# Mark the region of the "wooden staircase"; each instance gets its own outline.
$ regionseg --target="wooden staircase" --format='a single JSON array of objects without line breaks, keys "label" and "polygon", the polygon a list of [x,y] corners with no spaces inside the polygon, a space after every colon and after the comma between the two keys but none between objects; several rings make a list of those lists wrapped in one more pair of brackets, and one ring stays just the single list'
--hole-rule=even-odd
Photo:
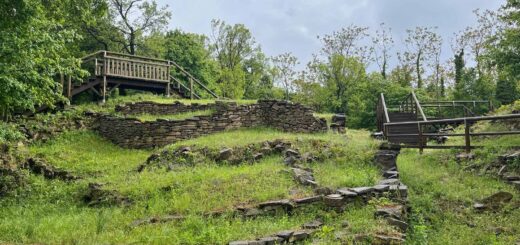
[{"label": "wooden staircase", "polygon": [[[389,114],[390,122],[404,122],[417,121],[417,114],[410,112],[390,112]],[[417,125],[403,125],[388,127],[388,132],[387,130],[388,135],[405,133],[406,134],[418,134],[419,130]],[[416,145],[420,142],[416,136],[389,136],[387,141],[397,144],[407,144]]]},{"label": "wooden staircase", "polygon": [[[184,98],[197,99],[202,98],[196,91],[203,91],[215,98],[219,97],[201,82],[180,66],[172,61],[105,51],[99,51],[82,58],[82,68],[86,70],[90,73],[89,77],[81,81],[74,81],[69,77],[65,83],[65,77],[61,77],[61,82],[64,89],[64,94],[69,98],[86,91],[91,91],[103,99],[103,103],[114,88],[131,89],[163,93],[169,96],[174,93]],[[179,77],[175,77],[170,74],[173,70]]]}]

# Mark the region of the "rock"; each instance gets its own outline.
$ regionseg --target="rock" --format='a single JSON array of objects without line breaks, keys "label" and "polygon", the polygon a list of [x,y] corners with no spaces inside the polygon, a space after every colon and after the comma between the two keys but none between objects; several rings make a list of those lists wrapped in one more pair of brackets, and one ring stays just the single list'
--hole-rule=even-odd
[{"label": "rock", "polygon": [[357,193],[352,191],[348,188],[341,188],[337,190],[337,194],[338,193],[345,197],[349,198],[353,198],[359,195]]},{"label": "rock", "polygon": [[293,243],[305,240],[310,237],[310,233],[306,231],[295,231],[292,235],[289,240],[290,243]]},{"label": "rock", "polygon": [[256,161],[257,161],[263,158],[264,156],[264,154],[260,153],[256,153],[254,154],[253,155],[253,160]]},{"label": "rock", "polygon": [[320,195],[316,196],[309,197],[297,199],[292,200],[295,202],[295,203],[300,205],[304,204],[308,204],[316,202],[322,201],[322,196],[318,196]]},{"label": "rock", "polygon": [[229,160],[231,158],[233,151],[233,150],[229,148],[225,148],[221,150],[220,150],[218,158],[218,160],[222,161],[227,160]]},{"label": "rock", "polygon": [[293,149],[287,149],[284,153],[285,157],[294,157],[298,158],[300,157],[300,153],[297,151]]},{"label": "rock", "polygon": [[379,140],[383,140],[384,138],[384,134],[381,130],[380,132],[373,132],[371,135],[372,138]]},{"label": "rock", "polygon": [[389,190],[390,188],[390,186],[388,185],[376,185],[373,187],[376,192],[385,192]]},{"label": "rock", "polygon": [[47,163],[45,160],[37,158],[28,158],[26,162],[23,167],[28,169],[35,174],[39,174],[43,175],[46,179],[58,179],[66,181],[72,181],[80,178],[75,176],[70,173],[70,172],[63,170],[57,168]]},{"label": "rock", "polygon": [[401,205],[395,205],[393,206],[383,206],[377,207],[375,214],[375,217],[381,217],[385,218],[390,217],[395,219],[402,220],[404,216],[404,207]]},{"label": "rock", "polygon": [[323,227],[323,222],[320,220],[315,220],[304,224],[302,227],[304,229],[317,229],[321,227],[322,225]]},{"label": "rock", "polygon": [[293,156],[289,156],[289,157],[284,158],[284,163],[289,166],[291,166],[295,165],[298,161],[298,159],[297,158]]},{"label": "rock", "polygon": [[374,160],[377,165],[384,171],[388,171],[389,169],[397,167],[396,163],[397,157],[399,153],[398,151],[388,150],[381,150],[376,153]]},{"label": "rock", "polygon": [[178,215],[165,215],[167,216],[159,217],[154,217],[137,220],[133,222],[132,223],[130,226],[133,227],[150,224],[163,223],[180,220],[184,220],[184,216]]},{"label": "rock", "polygon": [[314,189],[314,193],[318,195],[328,195],[333,193],[333,190],[328,187],[319,187]]},{"label": "rock", "polygon": [[510,175],[506,176],[503,178],[508,181],[520,181],[520,176]]},{"label": "rock", "polygon": [[334,114],[332,117],[331,122],[336,124],[337,125],[341,127],[346,127],[346,115],[344,114]]},{"label": "rock", "polygon": [[341,223],[341,227],[343,228],[346,228],[350,226],[350,223],[349,222],[345,220],[346,221],[342,221]]},{"label": "rock", "polygon": [[131,205],[131,200],[127,197],[123,196],[118,192],[114,190],[106,190],[102,189],[102,184],[96,183],[89,183],[87,193],[83,198],[85,202],[88,206],[123,205]]},{"label": "rock", "polygon": [[344,204],[344,198],[342,195],[338,194],[332,194],[328,195],[323,198],[324,204],[330,207],[342,207]]},{"label": "rock", "polygon": [[369,194],[374,191],[374,188],[372,187],[355,187],[353,188],[349,188],[349,190],[354,192],[358,194],[359,195],[364,195]]},{"label": "rock", "polygon": [[467,161],[474,160],[475,156],[473,153],[468,153],[462,152],[464,153],[460,153],[456,155],[456,161],[460,163],[461,162]]},{"label": "rock", "polygon": [[232,241],[234,242],[230,242],[229,245],[249,245],[251,241]]},{"label": "rock", "polygon": [[380,235],[375,235],[373,240],[372,245],[393,245],[402,244],[404,243],[404,239],[401,237],[394,236]]},{"label": "rock", "polygon": [[400,183],[399,179],[394,178],[392,179],[385,179],[378,182],[378,185],[399,185]]},{"label": "rock", "polygon": [[405,222],[391,217],[387,217],[386,219],[388,223],[389,224],[400,229],[401,231],[405,232],[407,230],[408,226],[409,225]]},{"label": "rock", "polygon": [[293,235],[294,231],[288,230],[284,231],[282,231],[277,233],[276,236],[282,238],[284,242],[285,241],[289,241],[290,237]]},{"label": "rock", "polygon": [[400,184],[398,185],[390,185],[389,192],[394,196],[400,198],[407,198],[408,189],[406,185]]},{"label": "rock", "polygon": [[276,237],[274,236],[272,237],[266,237],[258,239],[258,242],[263,245],[276,245],[281,244],[284,240],[284,239],[280,237]]},{"label": "rock", "polygon": [[317,186],[317,184],[314,180],[312,173],[302,169],[298,168],[291,168],[292,174],[294,179],[300,183],[300,184],[304,185]]},{"label": "rock", "polygon": [[264,210],[265,211],[270,211],[280,209],[280,208],[289,213],[293,210],[294,206],[292,202],[290,200],[286,199],[282,199],[282,200],[269,201],[261,203],[258,206],[259,208]]},{"label": "rock", "polygon": [[511,193],[502,191],[497,193],[496,193],[478,202],[473,207],[477,210],[497,210],[501,209],[504,204],[509,202],[512,200],[513,196]]},{"label": "rock", "polygon": [[247,218],[254,218],[262,215],[265,213],[261,210],[256,208],[249,208],[244,210],[243,216]]},{"label": "rock", "polygon": [[383,177],[391,179],[394,179],[399,177],[399,172],[397,171],[386,171],[385,173],[384,171]]}]

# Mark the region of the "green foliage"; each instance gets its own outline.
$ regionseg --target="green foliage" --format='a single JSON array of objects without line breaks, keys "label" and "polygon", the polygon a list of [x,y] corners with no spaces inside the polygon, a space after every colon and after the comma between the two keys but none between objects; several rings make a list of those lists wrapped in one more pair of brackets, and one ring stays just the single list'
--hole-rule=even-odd
[{"label": "green foliage", "polygon": [[24,137],[22,133],[18,130],[14,124],[7,123],[0,121],[0,144],[5,143],[15,142],[23,139]]},{"label": "green foliage", "polygon": [[517,99],[519,94],[517,85],[514,81],[501,79],[497,82],[496,89],[496,100],[500,102],[502,104],[509,104],[513,102]]},{"label": "green foliage", "polygon": [[24,0],[22,1],[9,1],[4,8],[12,18],[0,18],[0,28],[0,73],[0,112],[4,119],[15,110],[31,110],[36,105],[46,105],[51,106],[56,102],[64,99],[61,95],[62,87],[54,80],[59,73],[71,76],[83,75],[79,68],[79,61],[73,57],[67,49],[67,44],[72,43],[78,38],[74,31],[64,27],[56,21],[46,17],[45,7],[41,1],[35,0]]}]

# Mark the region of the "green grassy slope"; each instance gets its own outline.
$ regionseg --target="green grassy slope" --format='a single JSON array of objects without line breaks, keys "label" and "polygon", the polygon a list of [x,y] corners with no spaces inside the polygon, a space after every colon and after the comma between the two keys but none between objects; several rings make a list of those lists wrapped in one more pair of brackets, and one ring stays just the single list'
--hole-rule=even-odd
[{"label": "green grassy slope", "polygon": [[[31,175],[29,185],[15,197],[0,199],[0,242],[66,244],[134,243],[177,244],[213,244],[268,235],[281,230],[295,228],[318,217],[324,218],[328,227],[339,229],[342,222],[348,220],[353,231],[372,232],[381,229],[380,221],[373,220],[373,207],[354,204],[344,214],[335,214],[316,207],[300,209],[290,216],[284,215],[260,217],[252,220],[229,216],[235,206],[253,204],[269,200],[311,195],[312,189],[298,185],[286,172],[281,156],[268,157],[254,164],[236,166],[208,164],[185,167],[169,172],[163,170],[136,172],[137,166],[145,161],[154,150],[130,150],[120,148],[89,131],[66,132],[50,142],[37,144],[30,147],[30,152],[44,158],[54,166],[69,170],[82,177],[79,181],[68,183],[57,180],[46,180],[42,177]],[[368,133],[363,131],[349,131],[347,136],[327,134],[290,134],[267,129],[245,129],[216,134],[177,143],[165,149],[175,148],[180,145],[196,145],[217,148],[244,145],[267,140],[280,139],[299,141],[318,139],[341,145],[337,150],[346,151],[345,157],[312,164],[317,181],[332,187],[348,187],[373,184],[379,178],[377,169],[369,163],[377,143],[368,138]],[[132,199],[134,203],[128,207],[88,207],[81,201],[89,182],[104,183],[104,188],[116,190]],[[185,220],[135,227],[128,226],[135,220],[152,216],[161,216],[169,214],[180,214],[186,216]],[[221,217],[205,217],[201,214],[212,211],[226,211]]]}]

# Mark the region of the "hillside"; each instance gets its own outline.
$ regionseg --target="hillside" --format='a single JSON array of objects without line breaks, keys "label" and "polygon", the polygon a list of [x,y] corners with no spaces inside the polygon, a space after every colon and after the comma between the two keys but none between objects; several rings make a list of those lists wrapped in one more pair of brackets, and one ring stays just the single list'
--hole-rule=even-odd
[{"label": "hillside", "polygon": [[[402,149],[397,160],[400,179],[408,188],[408,200],[381,193],[354,199],[338,209],[328,206],[327,202],[294,206],[284,201],[298,202],[323,191],[364,186],[374,186],[384,178],[373,159],[381,142],[370,138],[368,131],[347,129],[347,133],[296,133],[284,132],[267,127],[258,127],[229,130],[182,141],[152,149],[124,149],[102,137],[90,127],[84,113],[107,113],[118,116],[124,116],[114,110],[115,105],[126,102],[149,101],[169,103],[173,100],[145,95],[119,98],[101,106],[95,104],[83,105],[53,116],[41,116],[23,124],[41,134],[30,141],[10,147],[9,154],[5,152],[2,169],[10,169],[22,176],[19,186],[7,185],[13,181],[6,175],[0,180],[4,191],[0,199],[0,243],[90,244],[108,243],[201,244],[225,244],[233,241],[253,240],[288,230],[312,230],[311,237],[301,242],[316,244],[340,244],[401,243],[401,233],[406,235],[406,244],[513,244],[519,242],[520,204],[518,189],[502,180],[487,166],[497,161],[499,156],[514,151],[511,147],[520,145],[520,137],[508,136],[479,139],[478,143],[489,146],[475,151],[475,160],[457,163],[455,150],[427,150],[422,154],[412,149]],[[500,190],[514,195],[513,199],[494,211],[475,211],[474,204]],[[408,206],[407,218],[408,228],[389,224],[388,218],[377,216],[381,208],[398,207],[401,203]],[[178,121],[184,117],[148,115],[144,118],[139,114],[141,121],[167,120]],[[509,170],[512,175],[520,173],[517,161]],[[256,208],[268,202],[274,209]],[[504,125],[486,124],[478,127],[504,127]],[[239,104],[250,105],[255,101],[239,101]],[[190,117],[201,111],[194,111],[184,116]]]}]

